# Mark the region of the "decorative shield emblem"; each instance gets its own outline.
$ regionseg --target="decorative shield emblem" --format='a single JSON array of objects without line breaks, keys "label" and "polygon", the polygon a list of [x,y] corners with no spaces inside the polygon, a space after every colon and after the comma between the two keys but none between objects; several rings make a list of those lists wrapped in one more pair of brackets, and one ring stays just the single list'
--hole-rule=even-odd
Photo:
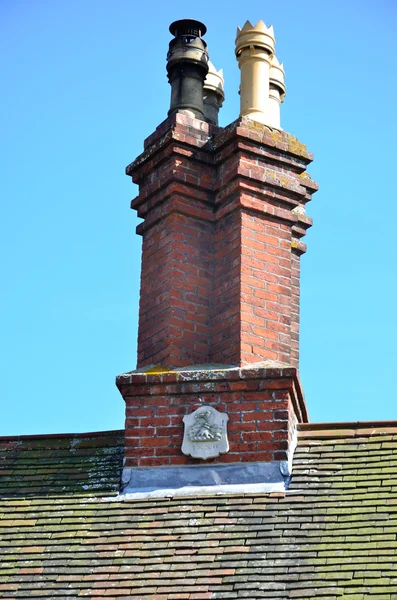
[{"label": "decorative shield emblem", "polygon": [[219,454],[228,452],[229,446],[227,436],[227,423],[229,418],[226,413],[222,413],[209,406],[202,406],[189,415],[184,416],[183,420],[184,424],[184,436],[182,446],[182,452],[186,455],[190,455],[195,458],[206,459],[217,457]]}]

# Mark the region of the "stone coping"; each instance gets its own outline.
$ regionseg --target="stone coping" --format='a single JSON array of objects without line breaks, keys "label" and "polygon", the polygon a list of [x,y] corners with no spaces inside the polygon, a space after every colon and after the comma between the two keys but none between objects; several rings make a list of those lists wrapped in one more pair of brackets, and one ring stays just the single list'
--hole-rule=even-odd
[{"label": "stone coping", "polygon": [[175,383],[182,383],[188,381],[209,381],[249,379],[272,379],[297,377],[298,373],[296,368],[273,361],[262,361],[264,362],[248,364],[244,366],[237,366],[211,363],[207,364],[168,368],[159,366],[148,366],[135,370],[121,374],[116,377],[116,385],[119,387],[126,384]]},{"label": "stone coping", "polygon": [[242,380],[285,380],[285,387],[289,392],[297,415],[301,415],[303,423],[308,421],[308,412],[297,368],[270,360],[243,366],[228,366],[217,364],[207,364],[168,369],[161,367],[152,367],[148,366],[140,369],[122,374],[116,377],[116,385],[124,398],[124,393],[130,386],[138,386],[162,384],[171,384],[198,383],[214,381],[221,382],[232,382]]}]

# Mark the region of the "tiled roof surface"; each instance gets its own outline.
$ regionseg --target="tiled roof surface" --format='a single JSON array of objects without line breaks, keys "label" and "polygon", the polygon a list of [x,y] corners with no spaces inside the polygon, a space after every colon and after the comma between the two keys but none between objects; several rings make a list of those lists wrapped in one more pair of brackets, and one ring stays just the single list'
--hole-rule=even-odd
[{"label": "tiled roof surface", "polygon": [[6,458],[0,464],[2,471],[0,514],[1,563],[0,572],[0,598],[128,598],[150,600],[193,600],[247,598],[312,598],[354,600],[391,600],[397,598],[397,426],[379,426],[363,429],[357,426],[327,429],[305,425],[295,455],[292,485],[285,495],[249,495],[119,501],[116,496],[121,467],[122,432],[94,435],[15,439],[0,442]]}]

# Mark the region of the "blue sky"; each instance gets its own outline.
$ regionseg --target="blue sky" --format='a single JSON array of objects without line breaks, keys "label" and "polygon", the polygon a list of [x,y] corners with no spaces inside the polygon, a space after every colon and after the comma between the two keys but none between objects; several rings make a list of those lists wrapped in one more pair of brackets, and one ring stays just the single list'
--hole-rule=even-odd
[{"label": "blue sky", "polygon": [[198,18],[208,26],[206,38],[212,62],[224,70],[226,99],[220,118],[223,126],[237,118],[239,71],[233,54],[236,28],[248,19],[275,25],[277,57],[285,63],[287,97],[282,109],[282,128],[298,136],[316,156],[309,170],[321,188],[307,208],[315,223],[307,236],[308,251],[302,262],[301,376],[312,421],[350,421],[397,418],[395,380],[397,352],[395,190],[397,134],[395,102],[396,95],[397,5],[391,0],[322,3],[317,0],[245,3],[201,0],[197,11],[185,2],[92,1],[1,0],[0,5],[0,43],[2,92],[0,96],[1,158],[0,196],[3,204],[0,237],[2,292],[0,297],[1,435],[88,431],[123,428],[124,404],[114,384],[115,375],[135,368],[141,239],[134,234],[138,220],[128,205],[137,192],[123,170],[142,150],[143,139],[167,116],[170,92],[165,70],[169,23],[182,17]]}]

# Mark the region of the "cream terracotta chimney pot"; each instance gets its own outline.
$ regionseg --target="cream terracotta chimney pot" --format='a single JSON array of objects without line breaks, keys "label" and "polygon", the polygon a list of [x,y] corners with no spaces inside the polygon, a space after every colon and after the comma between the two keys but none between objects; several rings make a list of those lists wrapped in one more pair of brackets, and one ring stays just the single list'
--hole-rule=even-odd
[{"label": "cream terracotta chimney pot", "polygon": [[204,87],[203,91],[204,95],[204,114],[206,121],[218,126],[218,116],[219,110],[222,106],[225,97],[224,92],[224,84],[223,71],[221,68],[218,72],[210,60],[208,63],[209,70],[204,82]]},{"label": "cream terracotta chimney pot", "polygon": [[254,27],[248,20],[242,28],[237,28],[236,45],[235,51],[241,74],[240,97],[240,115],[248,117],[261,123],[267,124],[268,120],[270,65],[273,58],[275,41],[273,27],[269,27],[261,20]]},{"label": "cream terracotta chimney pot", "polygon": [[286,89],[284,81],[284,76],[285,76],[283,64],[279,62],[275,55],[274,55],[271,62],[269,84],[269,99],[267,121],[269,125],[280,129],[280,104],[284,101],[286,94]]}]

